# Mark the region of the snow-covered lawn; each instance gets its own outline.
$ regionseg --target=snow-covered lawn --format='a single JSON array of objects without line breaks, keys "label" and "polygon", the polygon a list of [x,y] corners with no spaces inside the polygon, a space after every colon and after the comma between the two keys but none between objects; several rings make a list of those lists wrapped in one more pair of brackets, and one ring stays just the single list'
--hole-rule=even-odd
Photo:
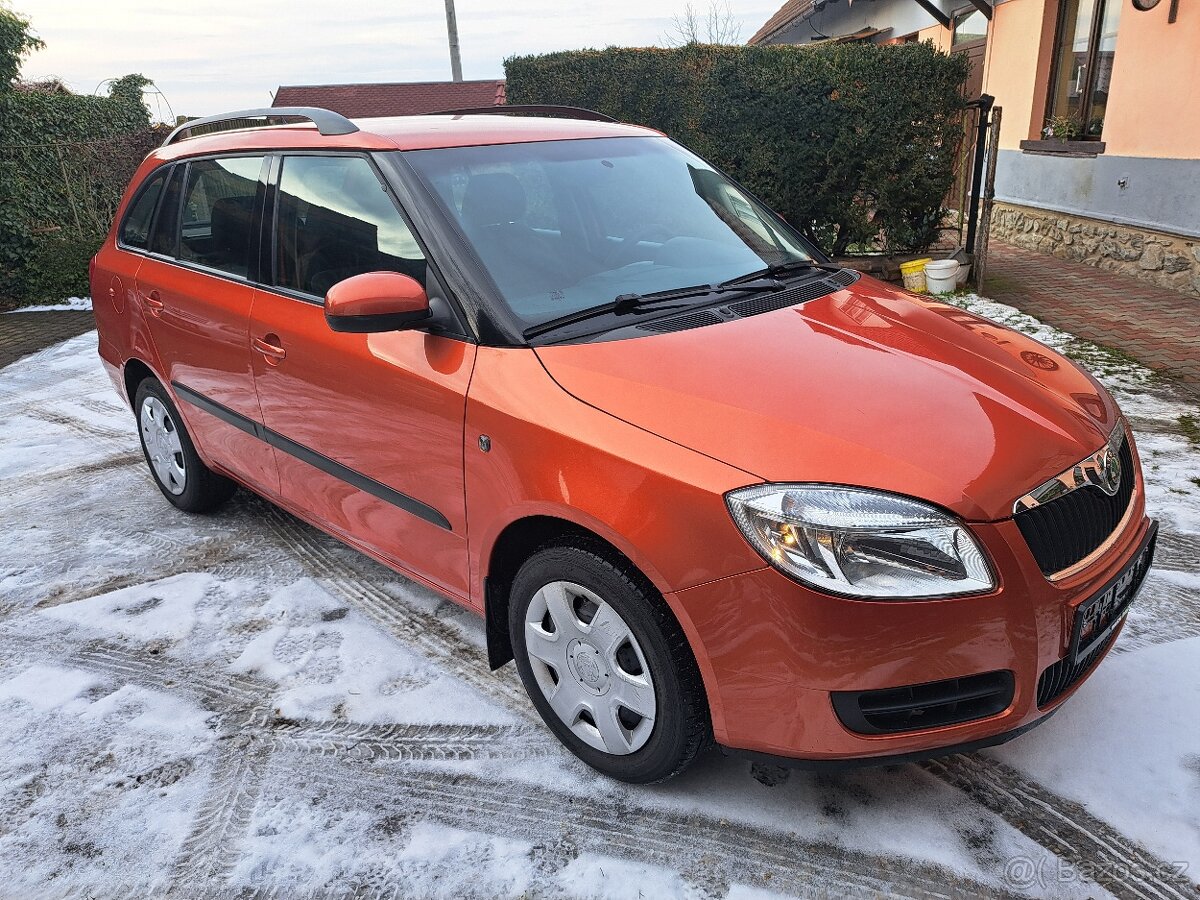
[{"label": "snow-covered lawn", "polygon": [[214,517],[188,517],[162,501],[141,461],[132,420],[99,368],[91,333],[0,370],[0,897],[69,896],[640,897],[902,896],[1193,897],[1200,895],[1200,511],[1200,451],[1180,429],[1179,416],[1200,416],[1197,406],[1138,366],[998,305],[968,296],[954,301],[1019,328],[1089,364],[1114,391],[1138,433],[1152,511],[1162,522],[1159,557],[1114,654],[1055,718],[1001,749],[922,764],[828,775],[763,768],[712,754],[674,783],[632,788],[601,778],[566,754],[534,716],[512,668],[487,671],[481,623],[472,616],[244,492]]}]

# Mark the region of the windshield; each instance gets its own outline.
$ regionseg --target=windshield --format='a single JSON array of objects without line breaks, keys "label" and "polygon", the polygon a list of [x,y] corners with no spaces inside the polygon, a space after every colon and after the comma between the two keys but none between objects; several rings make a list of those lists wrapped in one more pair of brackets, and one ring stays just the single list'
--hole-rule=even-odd
[{"label": "windshield", "polygon": [[814,259],[801,238],[779,218],[693,154],[664,138],[620,137],[409,151],[405,156],[456,220],[514,313],[528,324],[537,324],[631,294],[643,295],[682,287],[717,283],[775,265]]}]

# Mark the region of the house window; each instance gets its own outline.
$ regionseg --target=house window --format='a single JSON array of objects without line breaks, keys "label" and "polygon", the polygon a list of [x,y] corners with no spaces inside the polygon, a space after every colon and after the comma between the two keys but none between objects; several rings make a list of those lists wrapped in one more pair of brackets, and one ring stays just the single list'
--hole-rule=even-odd
[{"label": "house window", "polygon": [[988,20],[980,10],[971,10],[961,12],[955,15],[953,22],[952,47],[981,40],[986,39],[988,31]]},{"label": "house window", "polygon": [[1061,0],[1052,64],[1047,117],[1072,132],[1071,137],[1096,140],[1101,137],[1110,86],[1122,0]]}]

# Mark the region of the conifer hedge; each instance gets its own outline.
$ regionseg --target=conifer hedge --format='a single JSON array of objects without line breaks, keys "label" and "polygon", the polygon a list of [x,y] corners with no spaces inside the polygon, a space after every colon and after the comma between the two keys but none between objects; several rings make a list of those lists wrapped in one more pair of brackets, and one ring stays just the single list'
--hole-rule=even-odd
[{"label": "conifer hedge", "polygon": [[509,58],[505,63],[509,104],[562,104],[598,110],[620,120],[654,127],[704,156],[750,188],[822,248],[835,255],[862,249],[908,250],[927,246],[936,234],[961,135],[962,87],[969,71],[966,57],[945,55],[926,42],[891,46],[847,42],[810,47],[689,45],[677,48],[614,48]]}]

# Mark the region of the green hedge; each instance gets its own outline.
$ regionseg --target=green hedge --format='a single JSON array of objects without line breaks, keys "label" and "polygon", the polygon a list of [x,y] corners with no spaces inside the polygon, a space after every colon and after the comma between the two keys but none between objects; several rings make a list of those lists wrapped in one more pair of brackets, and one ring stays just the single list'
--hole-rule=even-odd
[{"label": "green hedge", "polygon": [[143,78],[133,74],[112,83],[107,96],[80,95],[0,84],[0,302],[9,305],[49,301],[87,293],[87,260],[103,240],[127,183],[147,152],[160,140],[150,128],[148,111],[142,101]]},{"label": "green hedge", "polygon": [[615,48],[510,58],[505,63],[509,104],[563,104],[595,109],[624,121],[649,125],[684,143],[744,183],[820,246],[836,255],[866,247],[896,251],[926,247],[936,235],[961,133],[962,87],[969,70],[965,56],[948,56],[926,42],[887,46],[851,42],[810,47],[689,45],[675,49]]}]

